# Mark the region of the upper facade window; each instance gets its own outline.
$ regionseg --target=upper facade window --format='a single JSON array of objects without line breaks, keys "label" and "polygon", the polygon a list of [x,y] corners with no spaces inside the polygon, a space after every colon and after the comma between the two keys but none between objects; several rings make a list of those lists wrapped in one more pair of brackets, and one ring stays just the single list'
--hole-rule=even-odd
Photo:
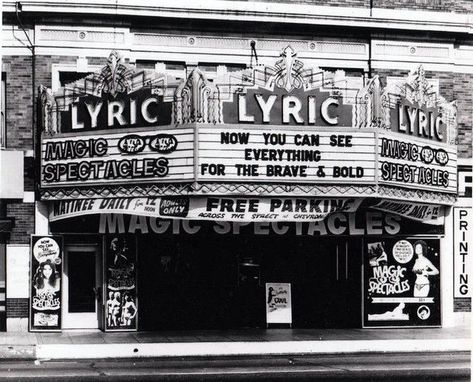
[{"label": "upper facade window", "polygon": [[60,86],[63,87],[67,85],[75,82],[91,74],[91,72],[85,72],[65,71],[60,71],[59,74],[59,78]]}]

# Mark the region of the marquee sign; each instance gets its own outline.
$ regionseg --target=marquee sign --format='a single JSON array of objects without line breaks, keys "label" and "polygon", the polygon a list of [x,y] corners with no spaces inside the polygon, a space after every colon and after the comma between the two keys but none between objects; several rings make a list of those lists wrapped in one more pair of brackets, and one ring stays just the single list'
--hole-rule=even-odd
[{"label": "marquee sign", "polygon": [[430,224],[439,226],[443,226],[445,221],[445,207],[441,205],[418,203],[401,200],[385,200],[381,199],[380,201],[369,207],[379,210],[395,214],[416,221],[421,222],[424,224]]},{"label": "marquee sign", "polygon": [[[54,189],[61,189],[61,195],[70,195],[76,186],[119,186],[123,195],[136,196],[155,192],[155,196],[166,194],[168,190],[137,189],[140,184],[187,183],[189,187],[171,188],[169,193],[191,195],[218,189],[219,193],[234,192],[234,184],[265,186],[269,189],[275,185],[307,185],[337,187],[337,195],[356,192],[363,196],[388,198],[398,192],[424,203],[430,194],[437,204],[452,201],[457,189],[456,159],[456,106],[432,90],[421,67],[409,74],[405,81],[381,88],[378,76],[366,83],[362,77],[347,77],[342,70],[331,72],[303,65],[292,48],[287,46],[273,66],[259,66],[236,72],[220,72],[212,82],[201,69],[195,67],[184,81],[151,71],[134,71],[113,51],[102,70],[63,88],[55,96],[45,89],[40,93],[42,134],[41,147],[41,188],[52,199],[60,198]],[[116,191],[101,189],[100,196]],[[91,187],[87,197],[94,195],[95,189]]]},{"label": "marquee sign", "polygon": [[418,138],[407,137],[400,134],[391,134],[380,132],[378,135],[378,159],[379,183],[418,189],[455,193],[457,188],[456,175],[456,162],[457,158],[456,147],[432,142],[427,142]]},{"label": "marquee sign", "polygon": [[169,219],[185,219],[219,221],[252,222],[293,221],[321,221],[331,214],[337,212],[356,212],[362,201],[362,198],[273,198],[220,197],[143,197],[139,198],[117,198],[56,201],[51,206],[49,218],[51,222],[68,218],[97,214],[118,214],[122,213],[136,216]]},{"label": "marquee sign", "polygon": [[203,127],[199,128],[198,179],[203,180],[286,182],[333,183],[375,183],[375,132],[347,130],[334,132],[329,130],[316,130],[289,128],[275,130],[245,126],[238,128],[209,128]]},{"label": "marquee sign", "polygon": [[132,134],[125,132],[114,132],[98,135],[77,136],[65,135],[43,139],[41,155],[42,160],[41,173],[41,187],[56,187],[60,185],[95,184],[137,182],[154,182],[185,181],[193,178],[193,128],[180,128],[178,129],[166,129],[137,131]]}]

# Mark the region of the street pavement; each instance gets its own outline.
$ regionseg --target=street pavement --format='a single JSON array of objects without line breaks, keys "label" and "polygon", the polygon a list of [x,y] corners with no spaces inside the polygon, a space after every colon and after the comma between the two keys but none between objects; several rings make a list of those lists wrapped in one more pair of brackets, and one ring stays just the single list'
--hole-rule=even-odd
[{"label": "street pavement", "polygon": [[132,359],[58,360],[33,361],[29,360],[4,360],[0,362],[0,381],[128,381],[296,381],[406,381],[470,381],[471,377],[470,361],[471,357],[470,352],[417,352],[408,354],[402,353],[383,353],[331,355],[319,354],[315,355],[223,357],[152,358]]}]

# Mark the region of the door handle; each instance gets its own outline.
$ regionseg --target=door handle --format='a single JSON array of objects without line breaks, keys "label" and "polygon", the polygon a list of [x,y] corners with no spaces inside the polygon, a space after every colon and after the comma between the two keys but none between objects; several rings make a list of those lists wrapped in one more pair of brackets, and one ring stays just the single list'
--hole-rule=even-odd
[{"label": "door handle", "polygon": [[95,297],[98,299],[100,297],[101,287],[94,287],[93,289]]}]

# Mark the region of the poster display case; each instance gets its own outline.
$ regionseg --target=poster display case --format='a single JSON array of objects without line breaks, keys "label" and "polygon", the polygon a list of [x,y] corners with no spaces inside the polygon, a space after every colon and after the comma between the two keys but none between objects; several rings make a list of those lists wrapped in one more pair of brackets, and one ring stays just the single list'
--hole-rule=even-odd
[{"label": "poster display case", "polygon": [[56,235],[52,236],[32,235],[30,249],[31,260],[30,297],[29,311],[30,319],[30,331],[61,331],[62,298],[61,277],[62,273],[63,253],[63,237]]},{"label": "poster display case", "polygon": [[440,239],[424,239],[409,237],[398,237],[386,239],[371,239],[365,242],[365,251],[363,265],[363,292],[364,296],[363,313],[363,327],[402,327],[441,326],[440,305]]},{"label": "poster display case", "polygon": [[105,331],[132,331],[137,330],[138,326],[137,272],[137,264],[136,237],[131,235],[108,235],[105,241],[105,294],[104,298],[105,304]]}]

